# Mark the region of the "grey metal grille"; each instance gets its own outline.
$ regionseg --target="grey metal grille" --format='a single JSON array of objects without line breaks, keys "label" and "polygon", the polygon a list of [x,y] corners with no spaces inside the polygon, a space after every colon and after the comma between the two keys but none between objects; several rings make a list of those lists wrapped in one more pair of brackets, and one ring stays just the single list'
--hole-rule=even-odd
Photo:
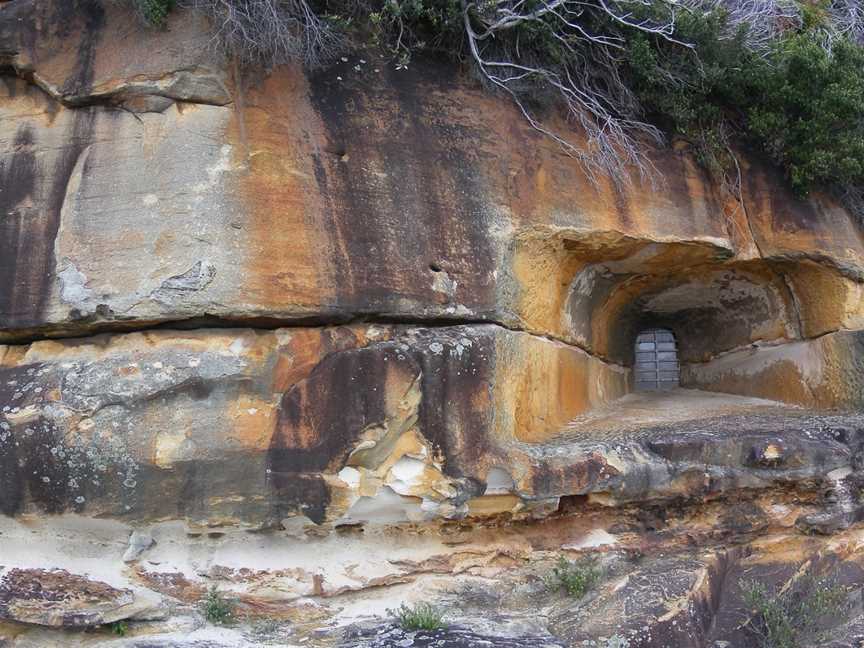
[{"label": "grey metal grille", "polygon": [[671,389],[679,386],[679,368],[675,338],[672,332],[664,329],[653,329],[641,332],[637,337],[635,348],[635,390],[656,390]]}]

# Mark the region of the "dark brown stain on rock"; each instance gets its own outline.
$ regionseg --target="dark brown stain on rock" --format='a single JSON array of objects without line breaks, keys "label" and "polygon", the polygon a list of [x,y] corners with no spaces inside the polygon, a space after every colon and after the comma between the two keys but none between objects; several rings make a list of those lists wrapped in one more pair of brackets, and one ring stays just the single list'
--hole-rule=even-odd
[{"label": "dark brown stain on rock", "polygon": [[[38,146],[31,128],[25,123],[18,128],[11,157],[0,160],[0,296],[0,328],[21,328],[39,325],[55,279],[54,241],[60,225],[60,214],[66,195],[68,184],[79,157],[89,144],[95,116],[93,108],[76,110],[70,139],[52,168],[37,161],[35,151]],[[51,40],[47,34],[79,27],[83,34],[74,75],[65,82],[64,91],[79,91],[89,86],[92,80],[94,58],[104,20],[104,8],[95,0],[76,0],[72,2],[46,3],[37,7],[20,24],[16,44],[5,46],[10,50],[23,48],[38,36]],[[0,24],[0,34],[9,29],[5,14]],[[18,13],[12,11],[7,20],[13,20]]]},{"label": "dark brown stain on rock", "polygon": [[268,454],[268,477],[274,501],[286,511],[301,511],[316,522],[323,521],[329,501],[329,492],[321,475],[341,470],[366,429],[402,424],[390,419],[411,414],[388,412],[385,398],[401,398],[419,377],[421,397],[417,419],[418,428],[444,460],[444,473],[458,481],[457,501],[481,494],[484,489],[482,478],[492,464],[506,463],[506,457],[498,455],[490,438],[491,376],[495,355],[494,338],[490,335],[465,337],[464,331],[453,329],[413,329],[408,336],[364,348],[332,353],[316,366],[308,378],[293,387],[283,396],[275,432]]},{"label": "dark brown stain on rock", "polygon": [[33,279],[40,279],[32,276],[23,260],[27,257],[28,238],[33,219],[38,217],[32,204],[38,169],[35,155],[33,134],[30,127],[25,124],[18,128],[14,141],[14,148],[11,157],[0,159],[0,328],[11,325],[34,310],[30,301],[33,291],[29,285]]},{"label": "dark brown stain on rock", "polygon": [[95,114],[92,108],[83,108],[75,113],[75,122],[69,144],[59,156],[53,168],[47,168],[37,163],[34,151],[36,145],[27,126],[22,126],[16,138],[16,146],[11,158],[0,160],[0,185],[4,190],[0,195],[0,328],[24,328],[41,324],[45,307],[55,281],[54,242],[59,229],[61,212],[66,196],[67,186],[80,156],[89,142]]},{"label": "dark brown stain on rock", "polygon": [[65,462],[57,457],[58,431],[51,421],[40,420],[28,425],[17,435],[18,439],[21,465],[21,475],[24,479],[31,498],[46,513],[61,513],[66,509],[68,498],[69,471]]},{"label": "dark brown stain on rock", "polygon": [[421,401],[419,412],[419,426],[425,437],[429,439],[444,458],[444,473],[450,477],[471,479],[478,484],[482,483],[489,467],[497,462],[507,466],[507,458],[496,451],[494,442],[489,438],[491,428],[493,397],[491,392],[495,365],[495,339],[493,335],[471,336],[469,345],[463,344],[459,329],[453,329],[451,334],[429,329],[415,331],[412,352],[422,368]]},{"label": "dark brown stain on rock", "polygon": [[275,504],[287,511],[297,511],[298,507],[315,522],[322,522],[330,498],[328,489],[320,476],[322,472],[337,472],[344,464],[362,432],[372,425],[386,425],[388,416],[385,402],[388,373],[398,371],[409,381],[419,373],[419,368],[391,342],[331,354],[316,366],[308,377],[287,391],[282,398],[275,432],[267,455],[267,470]]},{"label": "dark brown stain on rock", "polygon": [[539,464],[532,475],[531,481],[533,496],[540,499],[545,498],[584,493],[597,489],[598,484],[619,474],[617,470],[608,465],[602,456],[591,453],[584,457],[574,457],[573,463],[565,466],[553,466],[548,462],[544,461]]},{"label": "dark brown stain on rock", "polygon": [[[78,44],[74,70],[64,81],[60,91],[64,95],[85,94],[91,86],[93,75],[93,64],[102,30],[105,24],[105,9],[101,0],[19,0],[7,5],[0,5],[0,63],[4,60],[19,64],[14,57],[21,55],[25,64],[42,59],[46,51],[60,42],[75,39]],[[29,78],[32,71],[26,68],[18,70],[22,77]]]},{"label": "dark brown stain on rock", "polygon": [[10,419],[6,413],[16,414],[31,403],[28,385],[42,365],[23,365],[18,367],[0,369],[0,512],[6,515],[13,515],[20,512],[28,501],[33,501],[46,511],[57,512],[63,508],[62,477],[56,466],[51,453],[54,429],[48,423],[40,419],[16,423],[14,417]]},{"label": "dark brown stain on rock", "polygon": [[384,388],[387,373],[390,367],[412,362],[400,353],[391,342],[367,348],[350,350],[331,354],[315,367],[309,377],[292,388],[282,397],[276,432],[270,447],[271,469],[280,472],[323,471],[341,467],[359,433],[371,424],[383,424],[387,417]]},{"label": "dark brown stain on rock", "polygon": [[410,71],[394,71],[384,64],[380,73],[361,76],[353,70],[354,60],[322,70],[310,77],[312,102],[326,127],[331,142],[315,156],[316,175],[321,194],[328,201],[334,273],[341,285],[340,298],[346,306],[359,312],[388,313],[403,311],[405,298],[423,304],[440,302],[441,296],[433,287],[433,274],[425,270],[431,259],[457,281],[452,301],[464,304],[477,313],[493,313],[495,302],[493,272],[495,261],[479,168],[484,162],[474,158],[465,143],[483,136],[454,124],[429,97],[435,95],[436,86],[452,87],[453,79],[445,76],[440,65],[417,61]]},{"label": "dark brown stain on rock", "polygon": [[[83,32],[81,46],[78,51],[75,73],[67,78],[60,92],[67,95],[85,94],[91,87],[93,78],[95,57],[100,35],[105,23],[105,9],[98,0],[76,0],[70,3],[75,14],[75,18],[65,15],[55,16],[53,23],[61,22],[69,24],[76,18],[82,23],[81,27]],[[69,12],[68,8],[63,9],[58,7],[59,12]]]}]

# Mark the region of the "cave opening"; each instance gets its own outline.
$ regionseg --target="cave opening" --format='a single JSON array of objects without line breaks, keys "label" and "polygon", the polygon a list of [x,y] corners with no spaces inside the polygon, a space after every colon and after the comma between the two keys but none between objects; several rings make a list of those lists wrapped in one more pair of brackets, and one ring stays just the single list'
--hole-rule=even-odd
[{"label": "cave opening", "polygon": [[[861,339],[847,331],[863,328],[864,282],[841,266],[776,254],[766,250],[736,250],[719,237],[694,240],[646,240],[614,232],[585,232],[574,230],[531,233],[516,249],[516,267],[526,278],[516,306],[523,328],[545,332],[561,342],[552,345],[534,338],[518,352],[507,349],[506,360],[517,360],[520,371],[508,371],[501,388],[513,401],[512,423],[516,440],[532,443],[551,438],[607,439],[625,430],[652,430],[683,420],[702,423],[718,416],[748,416],[752,413],[827,410],[862,402],[858,370],[848,367],[858,352],[851,350]],[[651,348],[638,349],[640,344],[651,342]]]},{"label": "cave opening", "polygon": [[[823,365],[809,336],[817,329],[810,304],[816,292],[845,290],[845,280],[836,272],[793,262],[734,258],[710,244],[622,241],[594,248],[573,240],[563,247],[572,272],[562,286],[561,336],[585,355],[583,365],[566,359],[556,370],[559,384],[554,394],[572,390],[577,395],[558,398],[533,424],[551,429],[562,424],[568,434],[593,438],[621,429],[647,429],[679,420],[704,420],[713,416],[730,415],[816,404],[810,385],[818,378]],[[534,385],[524,391],[536,397]]]}]

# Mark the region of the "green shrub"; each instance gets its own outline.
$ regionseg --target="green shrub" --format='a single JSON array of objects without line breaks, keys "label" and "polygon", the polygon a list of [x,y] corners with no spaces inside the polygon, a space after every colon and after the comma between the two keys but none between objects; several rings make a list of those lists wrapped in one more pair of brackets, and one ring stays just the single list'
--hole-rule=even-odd
[{"label": "green shrub", "polygon": [[837,619],[846,607],[846,593],[844,589],[825,580],[818,580],[807,574],[791,587],[781,591],[770,591],[761,581],[743,580],[739,582],[745,604],[749,607],[752,616],[747,623],[748,628],[764,648],[812,648],[820,639],[819,622],[828,618]]},{"label": "green shrub", "polygon": [[747,113],[747,127],[772,157],[785,168],[793,187],[801,194],[815,187],[836,184],[842,186],[864,184],[864,49],[844,39],[837,42],[828,50],[821,43],[817,34],[807,32],[790,36],[777,44],[769,72],[756,75],[750,70],[747,87],[759,101],[750,103]]},{"label": "green shrub", "polygon": [[160,27],[165,24],[168,15],[175,5],[175,0],[134,0],[134,4],[138,12],[148,25]]},{"label": "green shrub", "polygon": [[119,620],[109,624],[109,628],[113,634],[121,637],[125,637],[128,633],[128,623],[124,620]]},{"label": "green shrub", "polygon": [[207,592],[200,604],[201,611],[207,621],[215,625],[229,625],[235,622],[235,603],[223,595],[214,584]]},{"label": "green shrub", "polygon": [[629,39],[627,67],[631,87],[650,117],[668,131],[691,141],[701,164],[718,175],[731,170],[731,132],[759,147],[783,168],[793,188],[802,195],[817,187],[854,187],[864,184],[864,48],[844,38],[836,38],[830,47],[826,44],[823,19],[816,6],[802,16],[802,27],[779,36],[766,51],[756,52],[746,46],[744,28],[730,38],[727,13],[720,11],[681,15],[676,32],[679,38],[694,45],[693,51],[635,33]]},{"label": "green shrub", "polygon": [[689,49],[652,39],[640,33],[630,35],[626,67],[628,82],[649,118],[671,135],[688,140],[693,146],[697,160],[714,176],[723,176],[732,165],[728,122],[731,116],[727,107],[737,105],[741,79],[735,78],[742,71],[755,65],[761,68],[761,59],[745,46],[743,29],[733,38],[725,37],[727,16],[722,10],[698,14],[684,13],[679,19],[676,32],[679,38],[695,47]]},{"label": "green shrub", "polygon": [[419,603],[413,606],[408,606],[404,603],[396,610],[390,611],[396,618],[398,625],[404,630],[425,630],[432,631],[444,627],[444,617],[442,611],[430,604],[426,603]]},{"label": "green shrub", "polygon": [[578,599],[584,597],[597,583],[600,579],[602,574],[595,564],[588,562],[578,563],[569,561],[561,556],[556,565],[544,579],[545,586],[551,591],[563,590],[570,596]]}]

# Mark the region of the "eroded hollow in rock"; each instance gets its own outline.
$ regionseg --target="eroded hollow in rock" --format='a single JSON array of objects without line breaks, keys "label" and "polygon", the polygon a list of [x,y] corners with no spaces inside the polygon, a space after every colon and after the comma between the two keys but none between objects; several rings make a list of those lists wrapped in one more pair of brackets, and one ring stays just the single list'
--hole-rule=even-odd
[{"label": "eroded hollow in rock", "polygon": [[[734,258],[728,249],[703,242],[662,243],[619,238],[599,245],[579,240],[562,240],[556,260],[572,272],[572,280],[561,284],[567,293],[553,298],[564,307],[559,326],[562,337],[603,362],[604,367],[628,373],[624,393],[651,389],[680,387],[755,397],[820,408],[856,406],[858,400],[840,376],[840,347],[857,344],[845,329],[855,329],[862,296],[860,283],[836,268],[809,262]],[[624,394],[605,391],[590,406],[601,406]]]},{"label": "eroded hollow in rock", "polygon": [[580,346],[609,362],[630,367],[635,365],[634,343],[641,331],[659,329],[671,332],[677,341],[680,361],[684,364],[705,363],[723,354],[755,344],[776,343],[801,339],[800,327],[795,315],[794,297],[782,273],[759,262],[734,264],[706,263],[656,273],[633,266],[628,260],[626,268],[622,263],[602,263],[588,265],[578,273],[570,298],[569,315],[571,333]]}]

